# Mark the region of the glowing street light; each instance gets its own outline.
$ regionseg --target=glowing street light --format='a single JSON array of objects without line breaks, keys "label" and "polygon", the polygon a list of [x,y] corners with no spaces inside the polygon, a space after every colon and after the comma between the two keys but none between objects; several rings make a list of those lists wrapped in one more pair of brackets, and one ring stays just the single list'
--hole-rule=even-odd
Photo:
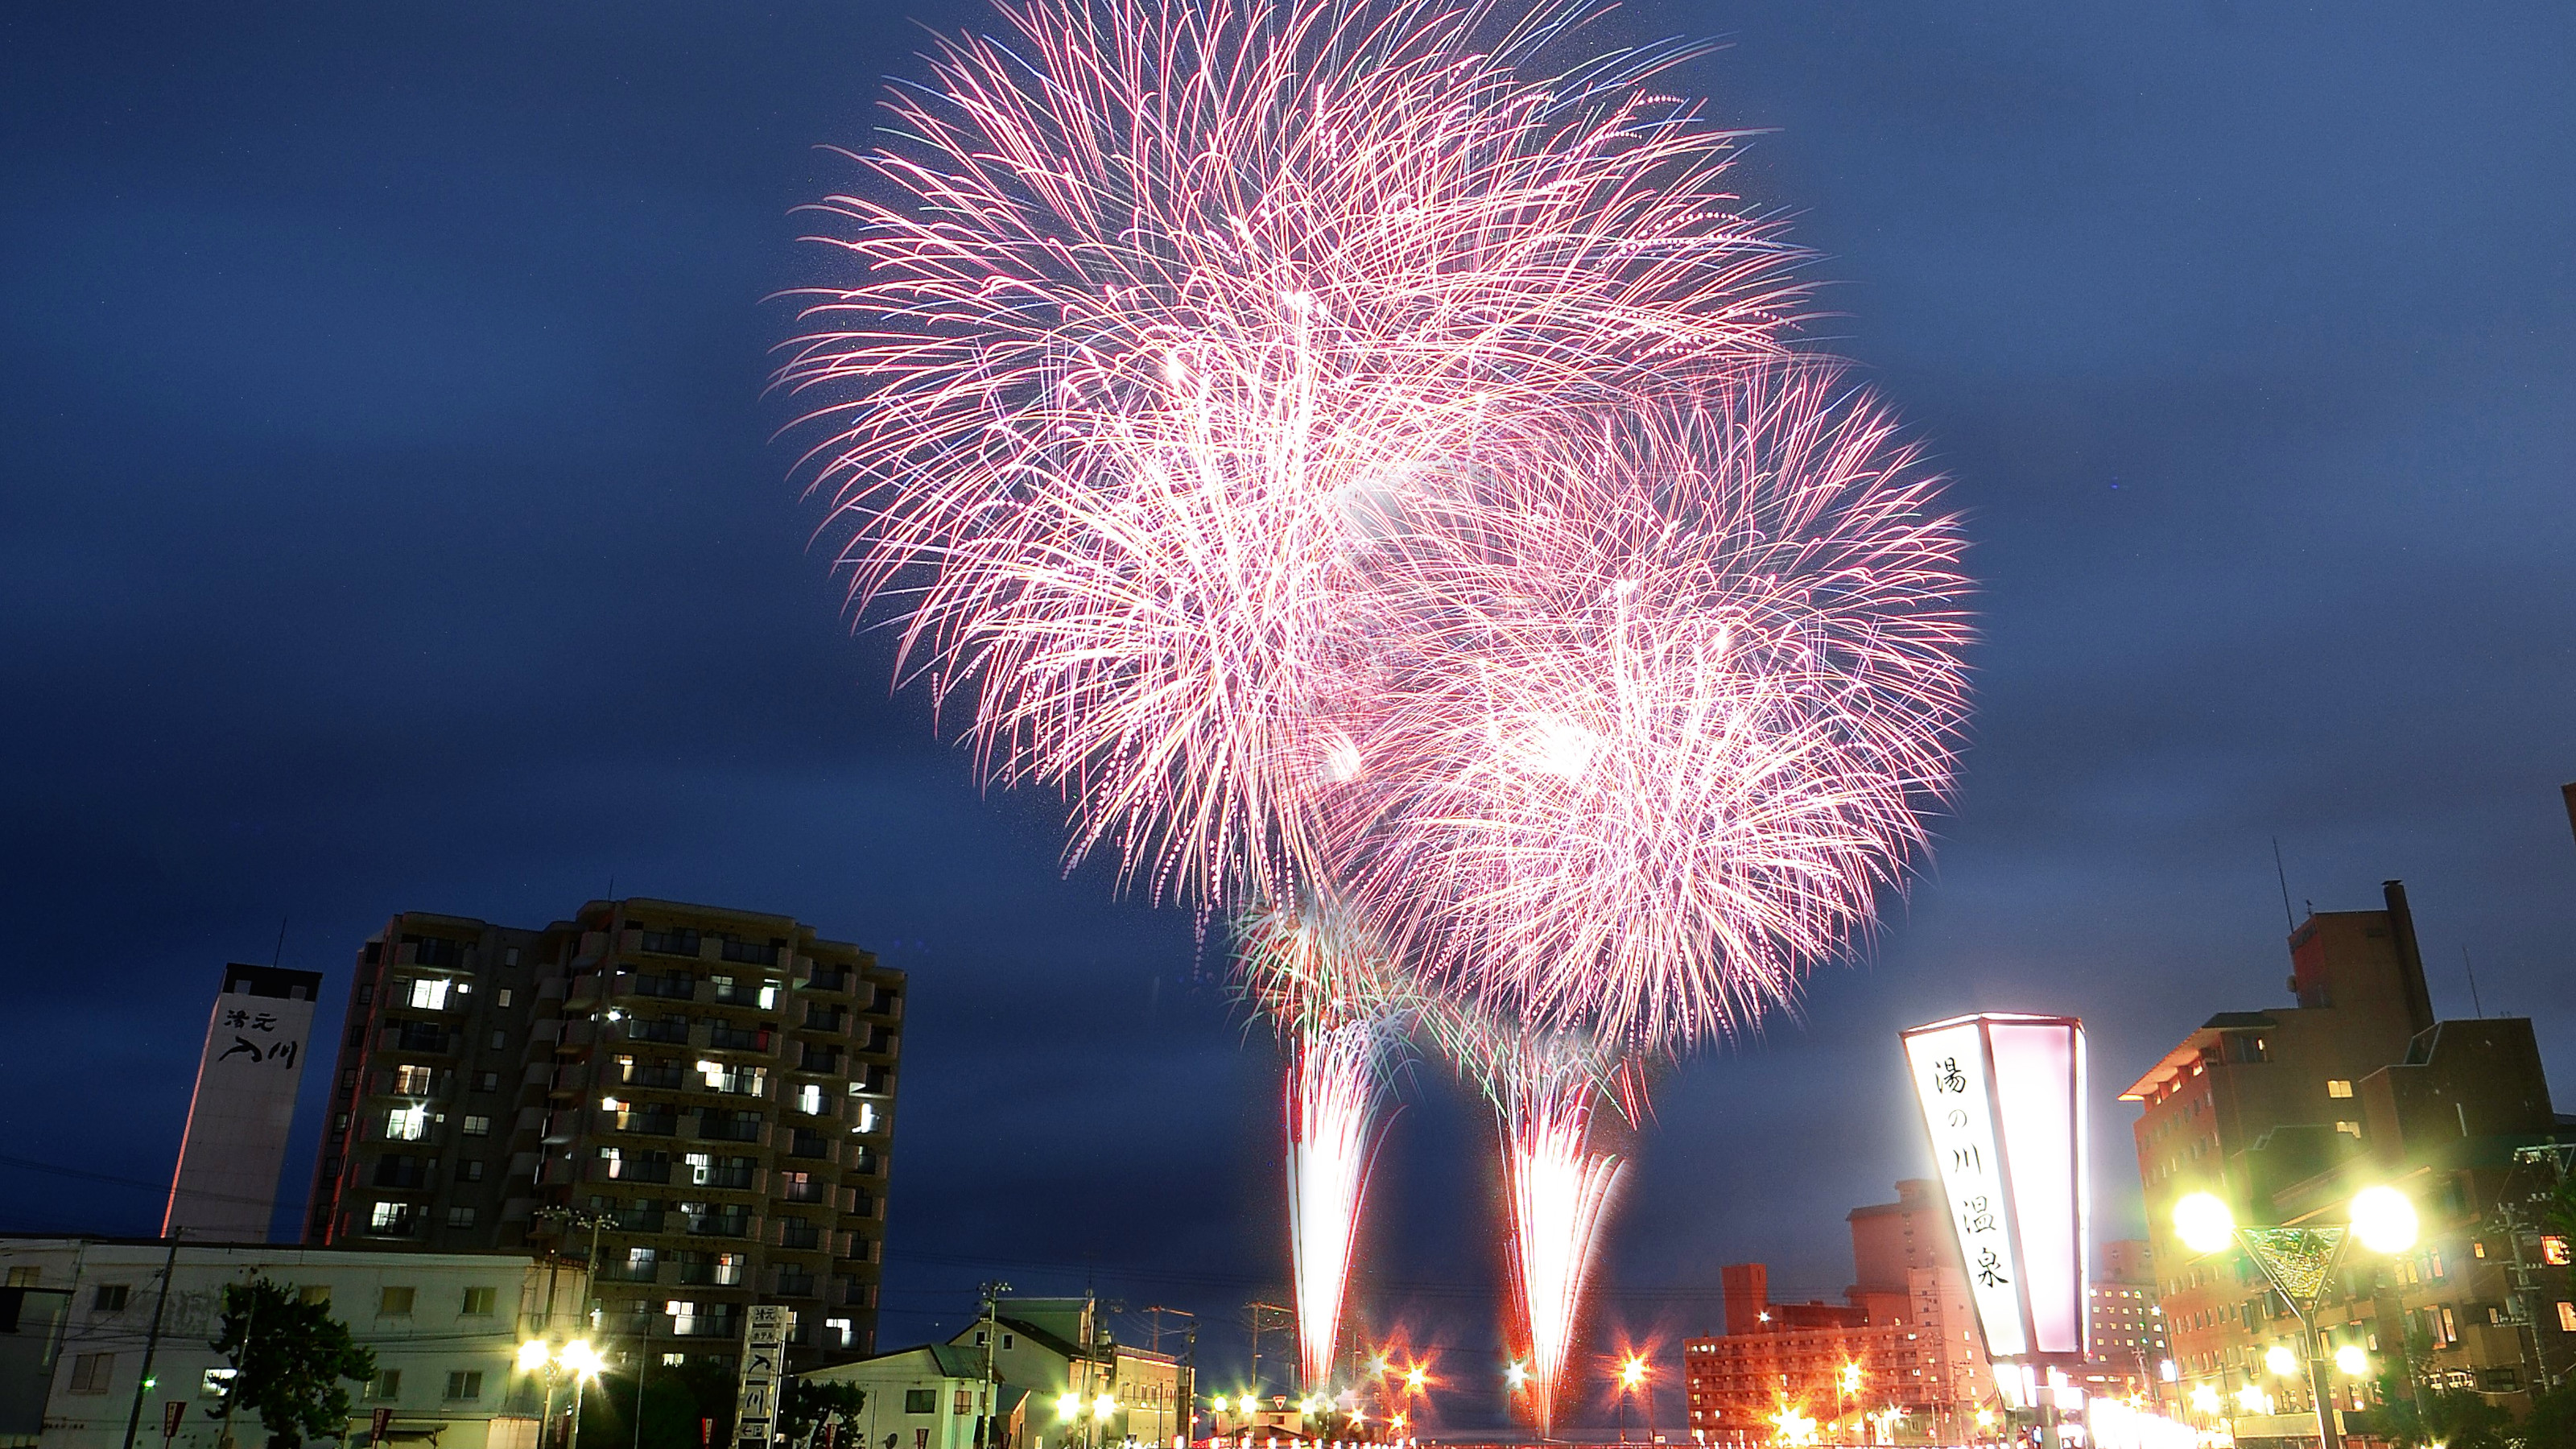
[{"label": "glowing street light", "polygon": [[2347,1343],[2335,1349],[2334,1360],[2338,1370],[2351,1377],[2365,1377],[2369,1370],[2369,1360],[2366,1352],[2360,1344]]},{"label": "glowing street light", "polygon": [[[1077,1392],[1068,1391],[1058,1396],[1056,1406],[1060,1418],[1067,1419],[1075,1418],[1081,1413],[1082,1405],[1081,1397]],[[1248,1413],[1249,1398],[1246,1401]]]},{"label": "glowing street light", "polygon": [[1506,1366],[1505,1375],[1507,1386],[1515,1392],[1526,1388],[1529,1377],[1529,1369],[1520,1361],[1512,1361]]},{"label": "glowing street light", "polygon": [[1642,1357],[1632,1356],[1623,1365],[1620,1374],[1622,1385],[1632,1392],[1642,1385],[1647,1375],[1647,1367]]},{"label": "glowing street light", "polygon": [[2350,1215],[2354,1234],[2366,1247],[2383,1255],[2405,1252],[2415,1244],[2419,1228],[2418,1217],[2412,1202],[2396,1189],[2385,1184],[2363,1189],[2351,1202]]},{"label": "glowing street light", "polygon": [[[2259,1265],[2273,1289],[2292,1307],[2304,1330],[2305,1369],[2318,1422],[2320,1449],[2342,1449],[2327,1371],[2329,1348],[2315,1318],[2316,1309],[2348,1244],[2357,1238],[2370,1251],[2389,1254],[2403,1252],[2415,1243],[2419,1225],[2415,1206],[2398,1190],[2383,1184],[2364,1188],[2348,1204],[2346,1223],[2315,1226],[2244,1227],[2237,1224],[2228,1205],[2214,1194],[2198,1190],[2177,1200],[2173,1207],[2173,1230],[2188,1248],[2203,1255],[2237,1245]],[[2266,1365],[2276,1376],[2294,1377],[2303,1356],[2277,1344],[2265,1354]],[[2249,1384],[2236,1397],[2248,1412],[2271,1412],[2272,1396]],[[2344,1349],[2330,1353],[2337,1367],[2345,1367]],[[2353,1345],[2345,1346],[2366,1369],[2367,1361]]]}]

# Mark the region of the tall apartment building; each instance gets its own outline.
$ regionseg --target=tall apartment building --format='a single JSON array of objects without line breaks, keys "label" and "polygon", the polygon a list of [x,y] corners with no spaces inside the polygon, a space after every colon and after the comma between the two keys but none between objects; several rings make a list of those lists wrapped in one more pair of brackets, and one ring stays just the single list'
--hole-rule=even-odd
[{"label": "tall apartment building", "polygon": [[2403,884],[2388,882],[2383,911],[2313,913],[2288,937],[2294,1007],[2219,1013],[2185,1038],[2121,1095],[2144,1106],[2133,1129],[2170,1347],[2186,1377],[2238,1368],[2241,1308],[2261,1291],[2199,1261],[2173,1236],[2172,1205],[2190,1192],[2208,1190],[2227,1200],[2243,1222],[2271,1222],[2271,1196],[2363,1151],[2357,1083],[2374,1070],[2404,1057],[2411,1039],[2434,1024]]},{"label": "tall apartment building", "polygon": [[446,1251],[525,1247],[587,1260],[597,1241],[595,1294],[615,1362],[635,1354],[732,1356],[749,1303],[781,1301],[797,1311],[793,1356],[805,1364],[872,1350],[905,977],[856,946],[828,940],[787,917],[639,898],[588,903],[570,920],[531,930],[424,912],[396,915],[359,953],[306,1238],[316,1244]]},{"label": "tall apartment building", "polygon": [[1696,1443],[1752,1446],[1775,1440],[1775,1415],[1791,1409],[1857,1437],[1865,1420],[1894,1409],[1911,1421],[1906,1437],[1933,1436],[1933,1442],[1964,1442],[1973,1412],[1996,1393],[1936,1183],[1911,1179],[1898,1184],[1898,1202],[1861,1207],[1850,1214],[1856,1281],[1846,1292],[1846,1305],[1770,1303],[1763,1264],[1723,1266],[1725,1335],[1685,1339],[1689,1424]]},{"label": "tall apartment building", "polygon": [[[2172,1205],[2195,1190],[2218,1194],[2246,1226],[2338,1222],[2361,1187],[2394,1184],[2417,1206],[2422,1241],[2393,1260],[2350,1247],[2324,1292],[2319,1318],[2336,1344],[2357,1346],[2401,1382],[2474,1390],[2519,1411],[2535,1375],[2576,1360],[2576,1303],[2560,1331],[2554,1304],[2509,1282],[2517,1257],[2539,1261],[2541,1242],[2508,1222],[2513,1205],[2543,1183],[2514,1154],[2576,1124],[2554,1115],[2527,1019],[2434,1020],[2403,887],[2388,883],[2385,911],[2314,913],[2290,935],[2296,1007],[2220,1014],[2190,1034],[2122,1095],[2145,1106],[2135,1129],[2158,1297],[2178,1378],[2177,1400],[2225,1415],[2238,1442],[2314,1437],[2306,1382],[2269,1373],[2264,1360],[2275,1345],[2299,1354],[2297,1320],[2242,1251],[2196,1255],[2173,1236]],[[2350,1433],[2371,1434],[2372,1383],[2337,1376],[2333,1384]]]}]

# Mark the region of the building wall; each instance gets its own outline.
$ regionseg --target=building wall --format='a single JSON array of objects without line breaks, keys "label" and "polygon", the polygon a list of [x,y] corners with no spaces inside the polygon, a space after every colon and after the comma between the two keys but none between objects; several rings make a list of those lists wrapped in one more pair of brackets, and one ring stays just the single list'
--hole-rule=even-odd
[{"label": "building wall", "polygon": [[[158,1443],[165,1404],[185,1405],[184,1426],[170,1449],[215,1449],[224,1425],[211,1414],[221,1397],[206,1390],[207,1371],[226,1367],[214,1350],[222,1287],[263,1277],[304,1294],[321,1294],[387,1376],[367,1385],[350,1383],[354,1431],[364,1432],[376,1407],[392,1408],[394,1441],[419,1443],[435,1432],[438,1449],[512,1449],[529,1441],[541,1408],[540,1383],[516,1372],[513,1358],[523,1333],[549,1332],[549,1290],[556,1308],[550,1331],[559,1339],[578,1333],[579,1273],[556,1271],[523,1255],[394,1253],[254,1245],[184,1246],[178,1252],[153,1358],[139,1442]],[[49,1376],[42,1439],[43,1449],[122,1449],[156,1309],[167,1246],[150,1240],[0,1238],[0,1262],[13,1278],[70,1290],[69,1315]],[[247,1415],[232,1427],[240,1449],[262,1449],[267,1436],[253,1415]]]},{"label": "building wall", "polygon": [[422,912],[397,916],[360,954],[308,1239],[424,1249],[534,1245],[587,1258],[593,1233],[548,1213],[601,1214],[598,1296],[613,1363],[632,1353],[731,1356],[751,1301],[784,1302],[798,1313],[792,1359],[800,1365],[873,1351],[904,987],[902,974],[787,917],[644,899],[589,903],[573,918],[533,932]]},{"label": "building wall", "polygon": [[866,1391],[853,1438],[841,1441],[866,1449],[975,1449],[975,1427],[987,1387],[977,1364],[923,1346],[814,1371],[807,1376],[816,1381],[857,1385]]}]

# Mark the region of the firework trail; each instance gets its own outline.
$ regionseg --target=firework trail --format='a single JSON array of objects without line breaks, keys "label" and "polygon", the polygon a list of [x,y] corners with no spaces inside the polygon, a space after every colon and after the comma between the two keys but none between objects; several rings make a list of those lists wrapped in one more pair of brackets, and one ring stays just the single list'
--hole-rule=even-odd
[{"label": "firework trail", "polygon": [[1480,1087],[1496,1112],[1505,1202],[1509,1217],[1508,1260],[1516,1314],[1514,1338],[1525,1347],[1528,1406],[1543,1437],[1550,1431],[1598,1242],[1623,1165],[1617,1154],[1593,1146],[1594,1113],[1606,1102],[1633,1124],[1644,1117],[1644,1075],[1633,1060],[1615,1060],[1597,1041],[1574,1034],[1543,1034],[1443,1003],[1423,1006],[1418,1018],[1444,1057]]},{"label": "firework trail", "polygon": [[1788,250],[1719,188],[1729,139],[1651,86],[1682,50],[1627,51],[1550,66],[1594,11],[1558,0],[1516,24],[1489,0],[1225,0],[1033,2],[1003,8],[1003,35],[944,43],[929,82],[890,100],[892,145],[857,157],[870,186],[819,205],[859,279],[806,293],[776,384],[808,401],[809,474],[834,499],[858,602],[901,599],[900,675],[921,678],[963,722],[988,782],[1055,784],[1069,796],[1072,858],[1111,848],[1129,879],[1211,909],[1292,899],[1316,880],[1312,798],[1358,768],[1347,715],[1372,687],[1368,566],[1381,496],[1429,473],[1502,469],[1571,402],[1635,403],[1679,371],[1720,371],[1774,350],[1794,302]]},{"label": "firework trail", "polygon": [[1308,1028],[1300,1032],[1287,1080],[1286,1107],[1289,1137],[1286,1159],[1293,1272],[1302,1369],[1301,1392],[1321,1393],[1328,1385],[1361,1209],[1374,1153],[1383,1132],[1378,1110],[1389,1039],[1383,1022],[1363,1019],[1332,1029]]},{"label": "firework trail", "polygon": [[1246,995],[1279,1028],[1290,1053],[1285,1105],[1291,1262],[1299,1333],[1302,1392],[1322,1393],[1327,1386],[1369,1173],[1385,1125],[1380,1113],[1386,1083],[1419,1003],[1404,980],[1333,901],[1312,897],[1297,907],[1247,911],[1237,922],[1238,957]]},{"label": "firework trail", "polygon": [[1552,1430],[1557,1396],[1609,1202],[1623,1167],[1617,1155],[1592,1150],[1590,1138],[1598,1085],[1589,1075],[1542,1068],[1510,1094],[1500,1112],[1513,1284],[1530,1348],[1530,1380],[1534,1418],[1543,1436]]},{"label": "firework trail", "polygon": [[1829,364],[1777,364],[1670,405],[1601,419],[1544,463],[1485,480],[1473,496],[1413,495],[1399,576],[1416,595],[1388,612],[1419,632],[1406,647],[1386,649],[1379,708],[1356,746],[1368,763],[1360,821],[1337,836],[1354,911],[1435,990],[1459,993],[1495,1019],[1595,1034],[1622,1051],[1653,1055],[1754,1028],[1769,1011],[1791,1007],[1804,969],[1847,946],[1923,836],[1918,812],[1946,793],[1965,699],[1959,533],[1891,418]]}]

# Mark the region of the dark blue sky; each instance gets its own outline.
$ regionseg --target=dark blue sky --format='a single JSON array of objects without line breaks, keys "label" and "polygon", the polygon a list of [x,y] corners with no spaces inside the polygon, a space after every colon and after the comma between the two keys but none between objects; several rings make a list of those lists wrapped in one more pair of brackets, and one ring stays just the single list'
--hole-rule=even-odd
[{"label": "dark blue sky", "polygon": [[[226,958],[265,961],[286,913],[285,963],[331,972],[396,908],[541,924],[608,889],[792,912],[916,974],[891,1204],[887,1340],[913,1340],[966,1312],[965,1286],[1001,1270],[1024,1290],[1081,1285],[1222,1314],[1283,1272],[1269,1048],[1204,984],[1188,920],[1114,902],[1097,872],[1059,880],[1052,801],[979,797],[914,700],[889,700],[885,644],[850,634],[759,390],[782,318],[759,299],[813,272],[787,208],[846,178],[814,144],[863,142],[884,77],[912,71],[917,28],[975,18],[942,5],[692,6],[11,7],[0,23],[0,853],[4,1152],[121,1178],[166,1180],[215,975]],[[2280,837],[2292,894],[2325,909],[2375,906],[2383,877],[2409,880],[2441,1011],[2466,1015],[2465,948],[2489,1011],[2527,1012],[2576,1106],[2576,855],[2555,787],[2576,772],[2576,12],[2556,6],[1645,4],[1621,25],[1731,42],[1686,76],[1727,122],[1768,129],[1739,174],[1822,254],[1836,346],[1869,368],[1955,478],[1985,589],[1976,741],[1935,863],[1867,962],[1819,977],[1805,1018],[1669,1080],[1614,1229],[1601,1333],[1675,1336],[1713,1321],[1717,1264],[1762,1257],[1788,1289],[1831,1296],[1849,1274],[1841,1213],[1925,1166],[1901,1101],[1893,1031],[1971,1006],[2080,1011],[2094,1027],[2105,1217],[2136,1222],[2121,1084],[2211,1011],[2282,1003],[2284,925],[2270,839]],[[1451,1344],[1466,1378],[1485,1373],[1497,1260],[1478,1114],[1430,1071],[1392,1129],[1361,1299]],[[0,1228],[151,1231],[155,1192],[0,1165]]]}]

